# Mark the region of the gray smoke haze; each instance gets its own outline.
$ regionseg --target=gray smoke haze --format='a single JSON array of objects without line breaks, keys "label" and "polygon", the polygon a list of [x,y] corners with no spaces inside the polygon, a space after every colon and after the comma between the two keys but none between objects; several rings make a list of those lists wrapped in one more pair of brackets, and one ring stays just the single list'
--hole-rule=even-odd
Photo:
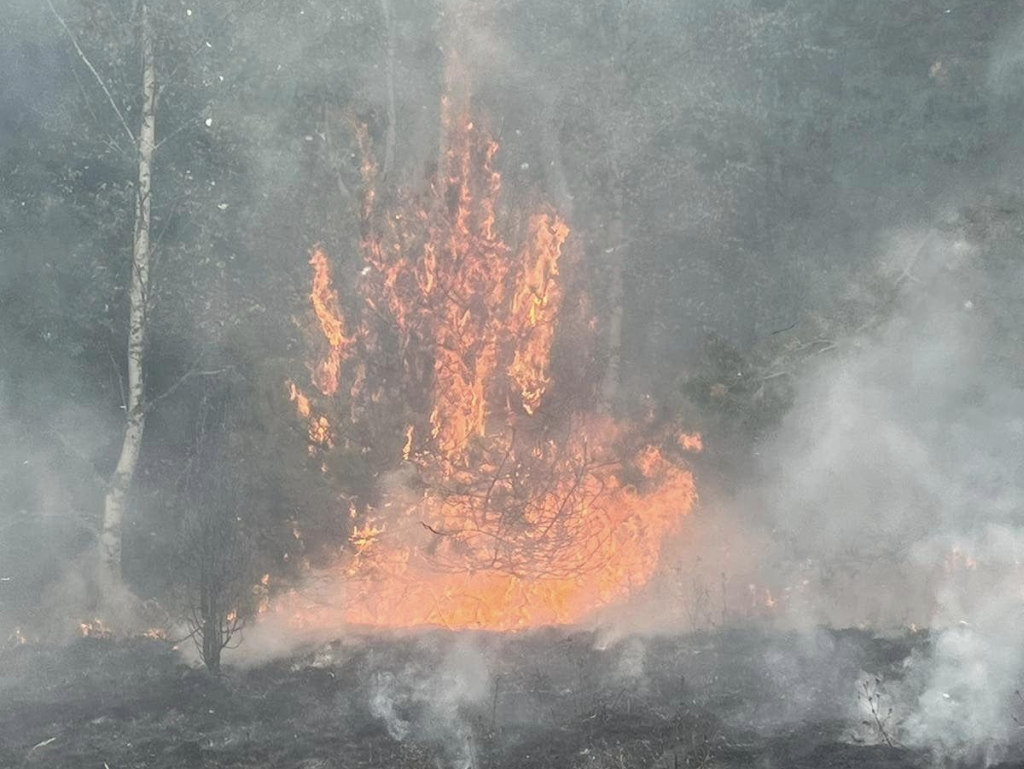
[{"label": "gray smoke haze", "polygon": [[[893,712],[893,737],[945,760],[997,762],[1019,738],[1024,678],[1024,303],[1020,232],[1007,231],[1005,203],[1024,200],[1024,136],[1013,118],[1024,101],[1024,17],[981,40],[980,66],[935,49],[886,62],[851,32],[872,26],[855,14],[827,51],[796,4],[689,2],[676,16],[670,3],[637,3],[635,45],[650,52],[649,68],[630,72],[623,90],[583,92],[593,73],[575,70],[597,15],[584,3],[567,3],[576,40],[547,40],[542,6],[513,30],[502,26],[518,5],[450,0],[431,13],[408,2],[393,2],[396,183],[416,188],[439,144],[438,105],[446,46],[456,46],[476,99],[495,108],[506,183],[540,186],[546,198],[572,213],[591,262],[612,247],[601,230],[606,180],[592,169],[610,156],[626,181],[626,215],[633,218],[626,315],[626,391],[638,395],[685,366],[705,326],[745,343],[842,302],[895,297],[859,328],[820,341],[827,350],[793,373],[794,404],[778,426],[759,438],[749,473],[728,491],[712,488],[664,557],[662,573],[642,596],[595,619],[597,648],[614,650],[607,686],[640,692],[653,681],[641,635],[762,623],[805,631],[799,648],[763,648],[758,667],[788,699],[771,717],[795,722],[822,708],[822,695],[800,687],[812,669],[855,723],[870,717],[864,684]],[[200,119],[235,137],[248,185],[261,196],[248,215],[256,222],[319,173],[338,177],[324,208],[356,222],[359,176],[347,120],[367,118],[379,133],[388,99],[381,6],[310,2],[238,20],[233,45],[255,59],[228,56],[215,38]],[[0,324],[0,598],[0,646],[27,615],[54,638],[72,636],[90,585],[74,557],[94,538],[99,487],[91,476],[110,459],[120,419],[109,371],[101,398],[81,381],[103,377],[74,363],[78,342],[59,347],[42,321],[30,336]],[[494,662],[467,639],[438,651],[440,665],[391,666],[364,684],[369,707],[395,739],[448,746],[450,767],[474,766],[473,731],[463,711],[487,702]],[[0,116],[0,151],[9,145],[3,126],[23,107],[57,130],[82,118],[70,105],[79,85],[44,86],[75,63],[52,19],[29,0],[9,4],[10,20],[33,57],[0,50],[7,73]],[[908,661],[901,681],[879,681],[853,668],[832,669],[835,645],[817,630],[824,625],[892,632],[931,629],[930,645]],[[15,241],[18,258],[0,258],[0,281],[55,317],[64,299],[54,280],[19,281],[18,261],[38,262],[32,242],[56,264],[78,225]],[[344,628],[300,631],[271,619],[251,628],[229,662],[253,666],[328,641]],[[302,250],[322,235],[310,228],[263,264],[302,266]],[[948,95],[957,78],[971,78],[977,98],[965,106]],[[954,5],[950,29],[971,28],[968,4]],[[3,228],[20,217],[20,202],[0,199]],[[297,102],[323,92],[325,106],[295,116]],[[972,152],[991,137],[1000,147],[974,165]],[[267,281],[256,265],[240,280],[252,287]],[[336,599],[346,587],[336,578],[318,587]],[[43,191],[42,209],[64,205],[54,191]],[[352,247],[332,256],[349,267],[357,261]],[[794,51],[790,72],[770,68]],[[907,160],[919,142],[928,161]],[[816,174],[834,174],[834,180],[815,188]],[[983,138],[963,132],[974,119]],[[381,491],[401,478],[381,475]],[[212,287],[213,305],[229,305]],[[879,740],[870,726],[858,738]]]},{"label": "gray smoke haze", "polygon": [[[1019,724],[1024,711],[1024,702],[1019,693],[1024,677],[1024,610],[1021,606],[1021,571],[1024,554],[1024,538],[1020,526],[991,524],[976,532],[956,540],[954,545],[973,560],[969,569],[947,574],[938,585],[937,606],[932,622],[937,631],[931,655],[912,668],[922,688],[904,725],[908,743],[930,749],[943,758],[990,763],[1004,759],[1007,747],[1020,741]],[[917,557],[930,562],[949,550],[950,539],[919,547]]]},{"label": "gray smoke haze", "polygon": [[[805,628],[862,626],[899,633],[913,626],[935,630],[930,653],[912,659],[903,683],[880,684],[880,700],[894,709],[901,740],[946,758],[995,760],[1014,736],[1015,691],[1024,673],[1017,544],[1024,530],[1024,385],[1020,373],[1022,313],[1018,297],[1024,271],[998,238],[974,240],[955,227],[936,227],[934,222],[892,229],[891,203],[883,190],[871,205],[869,225],[878,227],[879,256],[850,252],[849,262],[861,266],[838,292],[848,300],[896,288],[896,304],[862,331],[826,341],[835,348],[797,376],[795,404],[776,432],[759,444],[757,474],[735,500],[709,499],[689,525],[681,543],[665,554],[666,573],[642,600],[603,616],[599,646],[611,646],[625,634],[711,626],[745,617]],[[486,28],[472,25],[461,52],[478,82],[530,83],[530,64]],[[1008,28],[993,46],[986,82],[993,111],[1020,97],[1020,24]],[[955,220],[958,206],[985,197],[975,182],[937,175],[907,208],[936,212],[935,220]],[[381,679],[373,705],[396,735],[406,736],[412,725],[398,716],[395,703],[414,701],[419,695],[397,690],[397,678]],[[763,664],[791,684],[802,666],[825,667],[827,655],[774,650]],[[1002,185],[995,195],[1018,195],[1012,165],[992,172]],[[617,669],[625,682],[643,657],[643,645],[636,645]],[[853,718],[863,716],[862,679],[848,680]],[[809,695],[788,717],[803,718],[817,702]],[[771,585],[779,611],[763,611],[765,585]],[[546,120],[555,97],[536,84]],[[805,282],[812,286],[831,285],[824,268]],[[866,192],[852,185],[843,201],[853,204]],[[827,250],[840,250],[843,238],[833,237]],[[467,14],[460,4],[451,4],[448,13]],[[867,251],[867,236],[851,240]]]},{"label": "gray smoke haze", "polygon": [[428,669],[413,661],[394,671],[385,669],[374,672],[370,688],[370,709],[374,716],[383,721],[392,737],[399,742],[411,738],[419,743],[433,744],[443,747],[445,764],[452,769],[471,769],[477,765],[473,729],[464,712],[466,708],[483,705],[491,692],[490,671],[492,663],[474,643],[471,637],[465,637],[452,644],[445,643],[434,651],[442,658]]},{"label": "gray smoke haze", "polygon": [[811,625],[932,628],[936,635],[929,657],[915,660],[906,686],[922,689],[915,702],[908,692],[900,693],[905,738],[909,744],[935,749],[943,758],[992,760],[1013,736],[1014,693],[1024,673],[1020,596],[1021,536],[1024,532],[1024,399],[1019,364],[1021,307],[1014,297],[1024,275],[1015,259],[994,271],[982,263],[1000,258],[997,249],[984,249],[953,237],[928,233],[898,237],[882,267],[883,277],[906,286],[894,316],[874,332],[844,341],[839,355],[821,364],[800,385],[795,406],[776,437],[762,451],[766,484],[764,499],[780,549],[810,582],[788,609],[796,620]]}]

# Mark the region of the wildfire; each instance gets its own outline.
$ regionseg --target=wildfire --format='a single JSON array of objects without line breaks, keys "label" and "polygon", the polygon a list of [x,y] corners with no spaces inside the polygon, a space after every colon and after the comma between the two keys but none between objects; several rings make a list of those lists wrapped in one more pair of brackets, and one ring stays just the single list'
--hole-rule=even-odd
[{"label": "wildfire", "polygon": [[[681,455],[703,449],[699,434],[641,436],[635,428],[588,414],[544,414],[543,405],[555,382],[551,356],[566,292],[560,276],[570,237],[569,226],[553,211],[543,210],[525,217],[500,212],[501,177],[494,166],[498,143],[446,98],[442,107],[446,147],[425,203],[410,196],[399,211],[377,212],[376,170],[365,129],[357,130],[364,151],[363,268],[359,289],[365,305],[349,336],[323,249],[313,249],[312,308],[327,344],[327,355],[312,368],[311,383],[325,398],[339,393],[341,380],[348,380],[350,419],[357,421],[377,404],[415,418],[395,428],[393,465],[401,461],[415,470],[415,484],[392,484],[376,501],[353,508],[348,550],[337,570],[345,577],[344,596],[317,608],[302,606],[301,596],[277,606],[302,623],[344,622],[389,627],[426,625],[503,630],[576,622],[596,609],[622,599],[648,582],[657,568],[661,545],[691,508],[697,495]],[[288,395],[308,427],[311,451],[326,451],[334,445],[332,422],[290,381]],[[521,229],[521,247],[512,248],[499,233],[501,229]]]},{"label": "wildfire", "polygon": [[311,406],[309,398],[302,393],[293,382],[288,383],[289,391],[289,399],[296,403],[297,410],[300,416],[304,418],[309,418],[311,414]]},{"label": "wildfire", "polygon": [[[574,622],[597,608],[624,598],[649,580],[657,566],[660,545],[693,503],[694,491],[691,475],[653,450],[646,447],[629,465],[638,473],[633,484],[620,478],[624,467],[603,450],[587,457],[577,442],[563,456],[543,455],[506,473],[482,464],[479,475],[460,494],[444,488],[429,488],[418,501],[397,517],[395,529],[355,530],[359,546],[348,567],[349,586],[344,619],[354,623],[398,627],[421,624],[505,630]],[[596,420],[582,429],[574,440],[591,435],[599,441],[616,440],[616,426]],[[517,498],[516,482],[520,471],[527,491]]]},{"label": "wildfire", "polygon": [[699,452],[703,451],[703,440],[700,434],[681,433],[677,437],[677,443],[680,448],[685,451],[695,452]]},{"label": "wildfire", "polygon": [[112,637],[113,633],[100,618],[95,618],[79,623],[79,632],[82,637],[101,638],[105,639]]},{"label": "wildfire", "polygon": [[321,329],[328,344],[328,355],[314,368],[312,378],[314,385],[325,395],[329,396],[337,393],[340,368],[345,351],[353,341],[345,335],[344,321],[339,308],[338,297],[332,287],[326,254],[318,247],[311,252],[310,262],[314,270],[313,286],[310,298]]}]

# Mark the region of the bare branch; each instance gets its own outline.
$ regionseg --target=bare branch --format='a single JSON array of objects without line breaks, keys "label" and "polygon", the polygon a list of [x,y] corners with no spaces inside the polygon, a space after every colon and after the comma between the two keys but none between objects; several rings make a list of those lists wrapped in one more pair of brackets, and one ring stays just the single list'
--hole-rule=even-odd
[{"label": "bare branch", "polygon": [[107,347],[108,355],[113,369],[117,376],[122,409],[126,414],[128,409],[126,393],[123,378],[120,367],[115,359],[112,351],[108,342]]},{"label": "bare branch", "polygon": [[186,129],[192,127],[197,124],[193,121],[187,121],[156,143],[154,147],[154,152],[160,148],[165,143]]},{"label": "bare branch", "polygon": [[52,427],[47,427],[46,432],[54,438],[60,445],[65,452],[79,460],[85,467],[89,468],[91,476],[99,488],[105,489],[109,486],[108,482],[96,469],[90,460],[86,457],[75,447],[71,443],[64,435]]},{"label": "bare branch", "polygon": [[233,370],[232,366],[214,370],[198,370],[194,365],[177,380],[173,383],[162,393],[149,400],[145,407],[145,411],[149,411],[160,401],[168,397],[178,389],[189,379],[193,377],[204,377],[215,376],[226,373]]},{"label": "bare branch", "polygon": [[125,118],[108,87],[79,44],[76,38],[54,6],[51,0],[46,0],[47,5],[70,39],[78,55],[94,77],[106,96],[110,105],[118,117],[125,132],[133,144],[137,144],[137,139],[129,127]]}]

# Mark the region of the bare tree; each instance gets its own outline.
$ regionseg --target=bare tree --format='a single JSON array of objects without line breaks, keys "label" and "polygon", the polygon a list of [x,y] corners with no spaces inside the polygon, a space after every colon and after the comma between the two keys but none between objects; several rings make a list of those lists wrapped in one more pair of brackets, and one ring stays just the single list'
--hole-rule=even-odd
[{"label": "bare tree", "polygon": [[[599,392],[599,406],[605,413],[612,410],[618,397],[622,365],[622,338],[624,315],[624,275],[629,257],[629,236],[626,219],[628,202],[626,198],[627,172],[622,160],[636,141],[634,121],[623,115],[624,121],[613,121],[605,139],[608,160],[606,193],[610,202],[606,227],[607,245],[604,250],[608,260],[604,264],[608,311],[605,329],[607,361]],[[606,85],[606,96],[611,98],[604,108],[606,114],[614,114],[619,104],[628,104],[631,86],[628,63],[636,42],[630,34],[637,21],[636,15],[644,4],[612,0],[612,2],[596,5],[591,10],[599,44],[609,53],[602,61],[602,80]]]},{"label": "bare tree", "polygon": [[222,651],[241,642],[242,632],[253,611],[252,603],[254,579],[248,579],[251,561],[251,548],[248,538],[228,518],[223,507],[193,510],[186,523],[186,599],[184,617],[193,640],[208,670],[215,672],[220,669]]},{"label": "bare tree", "polygon": [[254,543],[247,529],[247,497],[244,471],[238,465],[242,455],[233,444],[233,434],[229,425],[212,423],[209,399],[204,399],[196,429],[193,452],[180,498],[186,508],[180,560],[183,572],[182,616],[207,668],[214,672],[219,671],[222,651],[241,641],[241,632],[257,609],[259,580],[255,572]]}]

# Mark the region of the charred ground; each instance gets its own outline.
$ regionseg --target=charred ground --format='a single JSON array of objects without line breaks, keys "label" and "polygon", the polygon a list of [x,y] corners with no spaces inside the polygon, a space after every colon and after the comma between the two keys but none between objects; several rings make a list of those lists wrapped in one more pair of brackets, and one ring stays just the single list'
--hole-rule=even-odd
[{"label": "charred ground", "polygon": [[[891,684],[901,679],[908,659],[928,651],[926,633],[885,640],[860,631],[822,631],[809,635],[737,630],[660,640],[622,639],[604,648],[595,634],[551,631],[513,637],[435,633],[400,638],[364,637],[330,644],[284,660],[214,676],[188,666],[165,641],[84,638],[66,647],[22,645],[3,653],[3,687],[7,693],[0,714],[0,764],[12,767],[320,767],[753,767],[916,767],[929,765],[930,757],[899,746],[895,719],[888,735],[874,725],[857,722],[859,675]],[[475,661],[487,664],[487,678],[474,679]]]}]

